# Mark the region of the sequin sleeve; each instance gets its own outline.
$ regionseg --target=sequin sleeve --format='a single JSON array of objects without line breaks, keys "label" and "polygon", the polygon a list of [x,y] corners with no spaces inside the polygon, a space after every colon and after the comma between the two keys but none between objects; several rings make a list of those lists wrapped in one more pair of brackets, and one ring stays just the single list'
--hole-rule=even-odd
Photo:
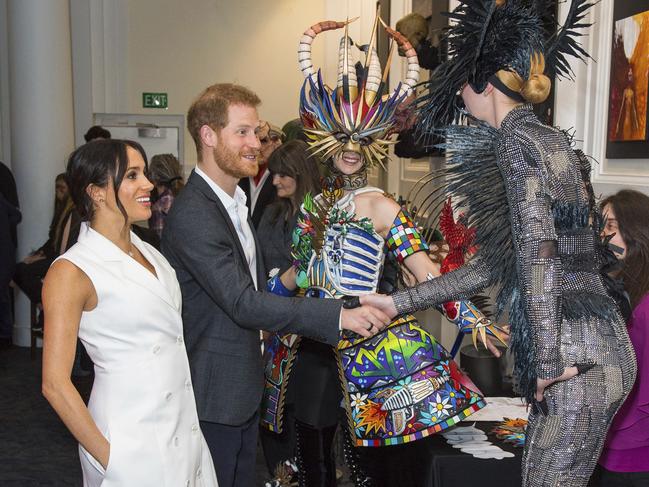
[{"label": "sequin sleeve", "polygon": [[555,378],[562,374],[564,367],[560,354],[561,300],[562,266],[558,253],[557,238],[549,193],[543,173],[544,164],[551,165],[555,159],[560,159],[562,154],[545,154],[535,147],[534,141],[518,138],[516,133],[502,139],[498,147],[498,154],[507,190],[513,228],[513,236],[517,254],[520,290],[534,342],[537,377],[543,379]]},{"label": "sequin sleeve", "polygon": [[392,295],[397,310],[399,314],[409,313],[430,308],[446,302],[468,299],[472,296],[485,289],[490,283],[490,274],[488,270],[480,260],[478,254],[472,261],[456,270],[420,284],[414,287],[404,289]]}]

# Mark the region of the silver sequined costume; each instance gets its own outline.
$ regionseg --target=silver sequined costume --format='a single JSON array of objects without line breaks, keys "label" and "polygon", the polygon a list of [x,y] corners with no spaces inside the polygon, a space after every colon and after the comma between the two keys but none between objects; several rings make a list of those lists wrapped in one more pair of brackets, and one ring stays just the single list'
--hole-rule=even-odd
[{"label": "silver sequined costume", "polygon": [[[636,370],[635,358],[623,320],[605,289],[599,270],[597,231],[592,224],[594,211],[588,191],[588,181],[581,176],[587,160],[572,150],[563,132],[539,122],[528,105],[509,112],[498,131],[485,125],[449,128],[447,147],[452,155],[448,172],[450,189],[468,209],[469,218],[483,234],[478,236],[480,250],[471,262],[458,270],[393,295],[398,313],[411,313],[446,301],[466,298],[494,283],[501,284],[500,302],[508,301],[517,374],[526,397],[531,401],[537,377],[548,379],[561,375],[565,367],[584,363],[596,364],[590,370],[567,381],[555,383],[545,390],[548,414],[535,407],[530,415],[523,465],[523,486],[586,487],[598,457],[611,420],[634,383]],[[512,265],[508,270],[508,254]],[[498,232],[497,226],[507,230]]]}]

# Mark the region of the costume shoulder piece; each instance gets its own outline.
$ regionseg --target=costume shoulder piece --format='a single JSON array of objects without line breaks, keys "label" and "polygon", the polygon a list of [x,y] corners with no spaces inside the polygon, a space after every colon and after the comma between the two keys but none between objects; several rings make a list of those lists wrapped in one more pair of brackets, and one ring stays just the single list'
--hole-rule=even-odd
[{"label": "costume shoulder piece", "polygon": [[437,184],[426,200],[426,204],[419,208],[417,218],[422,219],[423,226],[432,228],[439,219],[443,207],[449,195],[453,195],[454,206],[465,211],[466,226],[475,230],[474,245],[480,249],[480,258],[491,273],[491,282],[497,283],[499,287],[497,299],[497,317],[501,316],[508,304],[516,284],[515,259],[513,250],[509,208],[505,186],[498,164],[496,153],[498,130],[476,120],[474,125],[468,126],[452,125],[445,130],[446,143],[441,146],[447,150],[447,160],[446,167],[431,174],[420,182],[420,186],[426,186],[430,183]]}]

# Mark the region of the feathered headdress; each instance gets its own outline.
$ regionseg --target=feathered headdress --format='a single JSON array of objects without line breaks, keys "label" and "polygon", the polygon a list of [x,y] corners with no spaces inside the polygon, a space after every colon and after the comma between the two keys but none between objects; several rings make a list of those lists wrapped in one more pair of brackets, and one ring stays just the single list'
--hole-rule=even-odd
[{"label": "feathered headdress", "polygon": [[461,0],[459,6],[447,15],[451,20],[451,26],[447,33],[449,59],[434,71],[428,84],[428,92],[418,100],[420,120],[420,133],[425,134],[448,125],[457,120],[461,112],[456,96],[467,82],[478,94],[484,90],[488,81],[503,86],[495,86],[516,100],[520,94],[506,86],[495,75],[501,71],[505,71],[520,79],[522,83],[534,76],[546,75],[572,78],[572,73],[566,57],[573,56],[582,59],[589,56],[575,39],[582,35],[576,30],[592,25],[584,22],[586,12],[593,4],[585,0],[572,0],[568,15],[563,26],[557,28],[556,33],[548,37],[547,25],[557,25],[555,1],[549,0]]},{"label": "feathered headdress", "polygon": [[[377,13],[369,45],[366,49],[362,80],[358,81],[350,50],[354,43],[348,35],[348,24],[356,19],[343,22],[325,21],[314,25],[305,31],[300,41],[298,53],[299,64],[305,78],[300,97],[300,115],[305,132],[309,138],[311,149],[325,161],[342,152],[349,151],[362,155],[366,166],[381,164],[388,154],[388,146],[396,142],[390,139],[393,132],[397,107],[412,94],[419,77],[419,66],[416,53],[406,38],[385,24]],[[316,36],[325,31],[344,28],[345,32],[340,42],[337,86],[333,90],[325,84],[320,71],[314,69],[311,58],[311,45]],[[395,41],[406,54],[408,66],[406,79],[390,93],[386,90],[390,63]],[[377,32],[380,23],[392,40],[385,69],[382,71],[376,48]]]}]

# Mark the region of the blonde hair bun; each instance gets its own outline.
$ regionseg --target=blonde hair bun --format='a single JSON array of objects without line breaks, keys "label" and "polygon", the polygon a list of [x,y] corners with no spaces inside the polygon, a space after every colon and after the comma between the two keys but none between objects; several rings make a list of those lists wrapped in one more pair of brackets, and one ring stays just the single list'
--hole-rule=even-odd
[{"label": "blonde hair bun", "polygon": [[550,93],[551,89],[551,79],[544,74],[533,74],[524,82],[520,92],[524,99],[529,103],[536,104],[541,103],[546,100]]}]

